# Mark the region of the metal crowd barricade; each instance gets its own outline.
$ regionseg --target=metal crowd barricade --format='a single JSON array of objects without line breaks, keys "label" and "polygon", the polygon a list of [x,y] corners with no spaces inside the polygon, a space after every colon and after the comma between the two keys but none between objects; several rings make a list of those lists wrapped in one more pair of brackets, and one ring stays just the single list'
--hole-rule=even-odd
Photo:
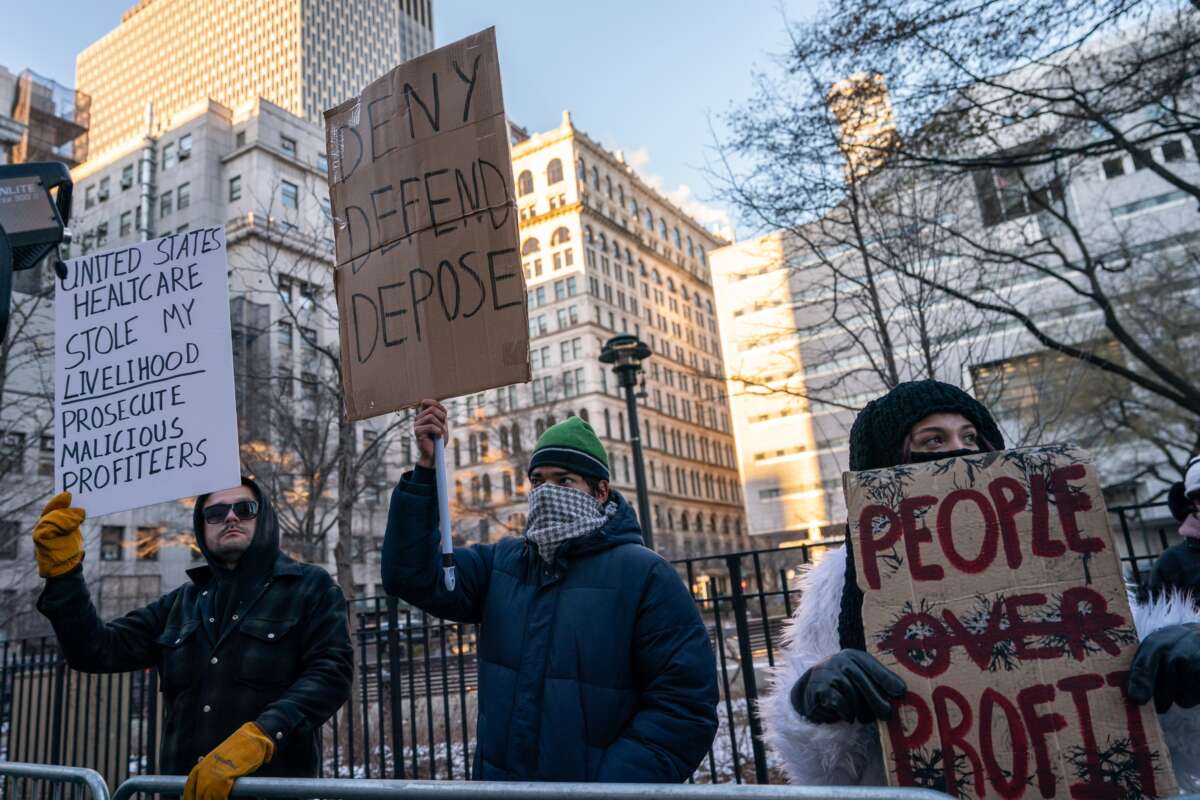
[{"label": "metal crowd barricade", "polygon": [[102,776],[92,769],[39,764],[0,761],[0,799],[5,800],[64,800],[68,798],[84,800],[109,800],[108,788]]},{"label": "metal crowd barricade", "polygon": [[[231,795],[236,797],[285,798],[333,800],[561,800],[564,796],[576,800],[946,800],[946,795],[931,790],[882,787],[808,787],[777,785],[616,784],[549,782],[412,781],[377,779],[297,779],[248,777],[237,781]],[[132,800],[137,794],[181,795],[186,781],[182,776],[139,776],[128,779],[116,791],[111,800]]]}]

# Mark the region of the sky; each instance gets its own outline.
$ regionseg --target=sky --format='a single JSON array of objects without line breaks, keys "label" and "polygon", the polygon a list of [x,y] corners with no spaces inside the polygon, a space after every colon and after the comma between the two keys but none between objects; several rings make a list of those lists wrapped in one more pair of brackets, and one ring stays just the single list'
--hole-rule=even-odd
[{"label": "sky", "polygon": [[[720,201],[704,170],[714,159],[714,130],[721,131],[723,113],[751,97],[754,71],[769,70],[787,43],[783,20],[803,18],[816,0],[609,0],[603,3],[578,3],[561,0],[434,0],[435,39],[439,46],[490,26],[496,26],[506,106],[511,120],[532,132],[558,127],[563,109],[570,109],[575,126],[612,150],[622,149],[627,161],[654,186],[705,224],[744,235],[732,211]],[[75,54],[118,24],[122,12],[136,0],[8,0],[0,35],[0,62],[15,72],[27,67],[64,84],[73,85]]]}]

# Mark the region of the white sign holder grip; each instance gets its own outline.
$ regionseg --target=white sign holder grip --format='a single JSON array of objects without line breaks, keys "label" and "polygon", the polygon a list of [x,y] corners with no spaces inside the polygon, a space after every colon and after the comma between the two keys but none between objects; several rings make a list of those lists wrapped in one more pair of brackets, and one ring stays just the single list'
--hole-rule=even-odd
[{"label": "white sign holder grip", "polygon": [[435,446],[435,463],[440,535],[444,584],[447,591],[453,592],[456,585],[455,564],[453,550],[449,504],[448,478],[446,468],[444,440],[439,436],[434,438]]}]

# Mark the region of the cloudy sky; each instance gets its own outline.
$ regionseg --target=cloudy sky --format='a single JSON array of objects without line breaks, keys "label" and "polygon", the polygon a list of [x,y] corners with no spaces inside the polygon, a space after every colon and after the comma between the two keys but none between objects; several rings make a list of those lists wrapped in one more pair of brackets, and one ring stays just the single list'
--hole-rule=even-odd
[{"label": "cloudy sky", "polygon": [[[570,109],[576,126],[612,149],[619,149],[643,176],[703,222],[725,228],[736,222],[713,194],[705,175],[705,166],[712,161],[713,129],[720,130],[722,112],[749,97],[754,69],[768,68],[786,45],[783,18],[797,19],[810,11],[816,0],[741,0],[738,4],[713,0],[609,0],[604,3],[575,3],[546,0],[435,0],[435,36],[439,46],[491,25],[497,28],[506,103],[511,119],[533,132],[558,126],[563,109]],[[134,0],[41,0],[8,10],[0,30],[0,62],[15,72],[27,67],[61,82],[74,85],[74,54],[117,25],[121,14]]]}]

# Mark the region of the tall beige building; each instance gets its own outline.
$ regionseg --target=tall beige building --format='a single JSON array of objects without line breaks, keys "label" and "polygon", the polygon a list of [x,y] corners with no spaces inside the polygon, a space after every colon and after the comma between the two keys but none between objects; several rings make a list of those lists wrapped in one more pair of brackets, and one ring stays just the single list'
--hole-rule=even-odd
[{"label": "tall beige building", "polygon": [[261,97],[299,117],[320,124],[322,111],[356,94],[365,85],[399,63],[433,48],[432,0],[142,0],[123,15],[120,25],[83,51],[77,58],[76,87],[93,98],[89,145],[93,157],[147,132],[147,107],[154,109],[148,133],[155,136],[176,126],[175,115],[208,98],[232,108]]},{"label": "tall beige building", "polygon": [[[618,152],[611,152],[574,126],[567,112],[557,128],[527,136],[517,132],[512,152],[530,324],[533,381],[455,400],[450,455],[457,470],[453,513],[457,538],[462,542],[487,541],[522,532],[528,485],[525,472],[535,441],[547,427],[569,416],[579,416],[593,425],[609,454],[612,485],[636,506],[636,492],[630,429],[623,395],[610,368],[598,360],[603,345],[611,336],[628,333],[640,337],[653,351],[645,363],[639,413],[655,548],[668,559],[739,551],[748,545],[713,294],[708,254],[725,244],[642,180]],[[710,561],[697,564],[698,580]]]},{"label": "tall beige building", "polygon": [[805,310],[796,306],[805,296],[804,264],[795,241],[780,231],[718,249],[711,257],[720,328],[723,340],[731,406],[750,535],[770,537],[775,543],[813,541],[843,535],[837,512],[831,513],[830,498],[839,497],[847,437],[841,427],[827,425],[821,414],[839,409],[807,400],[804,377],[834,365],[805,363],[801,330]]}]

